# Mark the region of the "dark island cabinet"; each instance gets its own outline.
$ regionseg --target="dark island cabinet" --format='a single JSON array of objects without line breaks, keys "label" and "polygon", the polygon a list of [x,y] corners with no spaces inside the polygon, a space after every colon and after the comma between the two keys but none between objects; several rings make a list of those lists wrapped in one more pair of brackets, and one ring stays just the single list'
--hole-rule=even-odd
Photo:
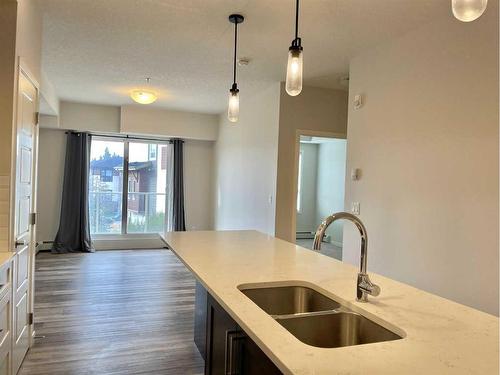
[{"label": "dark island cabinet", "polygon": [[[195,342],[202,356],[205,360],[205,375],[273,375],[282,373],[257,345],[246,334],[231,317],[198,282],[196,287],[195,320]],[[207,311],[204,317],[202,311]]]},{"label": "dark island cabinet", "polygon": [[206,336],[207,326],[206,328],[207,320],[207,296],[208,294],[202,284],[196,281],[195,292],[195,310],[194,333],[194,340],[197,347],[204,360],[206,361]]}]

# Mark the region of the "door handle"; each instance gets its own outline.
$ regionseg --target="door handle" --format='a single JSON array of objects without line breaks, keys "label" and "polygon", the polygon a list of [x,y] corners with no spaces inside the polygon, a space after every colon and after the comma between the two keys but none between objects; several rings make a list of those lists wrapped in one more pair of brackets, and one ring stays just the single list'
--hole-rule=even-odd
[{"label": "door handle", "polygon": [[234,342],[245,338],[245,334],[241,331],[237,330],[226,330],[225,354],[225,370],[224,375],[236,375],[240,374],[240,367],[234,357]]},{"label": "door handle", "polygon": [[16,240],[15,242],[15,246],[16,248],[21,246],[25,246],[29,243],[27,241],[23,240],[22,241]]}]

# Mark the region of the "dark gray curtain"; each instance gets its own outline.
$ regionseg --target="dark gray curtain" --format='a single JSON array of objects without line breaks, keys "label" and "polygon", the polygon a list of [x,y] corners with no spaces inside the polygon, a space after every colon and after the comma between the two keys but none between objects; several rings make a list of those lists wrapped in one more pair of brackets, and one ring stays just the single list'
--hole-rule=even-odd
[{"label": "dark gray curtain", "polygon": [[56,253],[75,252],[94,252],[90,236],[90,230],[88,204],[88,189],[89,167],[90,148],[91,136],[87,133],[68,132],[67,136],[66,155],[62,196],[60,220],[59,228],[54,243],[52,251]]},{"label": "dark gray curtain", "polygon": [[179,139],[174,139],[169,142],[173,144],[173,214],[173,231],[185,231],[186,229],[185,223],[184,200],[183,164],[183,145],[184,141]]}]

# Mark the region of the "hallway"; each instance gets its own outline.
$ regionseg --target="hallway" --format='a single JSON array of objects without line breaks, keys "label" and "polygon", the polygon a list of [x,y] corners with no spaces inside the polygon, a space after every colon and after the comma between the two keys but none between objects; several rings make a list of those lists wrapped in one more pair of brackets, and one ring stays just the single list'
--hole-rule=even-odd
[{"label": "hallway", "polygon": [[194,278],[169,250],[133,250],[129,251],[103,251],[91,254],[74,253],[64,254],[39,253],[36,258],[35,289],[35,326],[37,337],[34,347],[30,349],[20,371],[20,375],[141,374],[203,374],[204,363],[193,342]]}]

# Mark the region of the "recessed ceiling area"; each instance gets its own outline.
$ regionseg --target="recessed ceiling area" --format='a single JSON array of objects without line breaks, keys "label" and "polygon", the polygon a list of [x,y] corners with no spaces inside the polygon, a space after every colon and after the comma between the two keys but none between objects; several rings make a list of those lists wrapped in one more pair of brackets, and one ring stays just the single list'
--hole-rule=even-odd
[{"label": "recessed ceiling area", "polygon": [[[288,47],[293,38],[294,26],[294,0],[105,0],[38,0],[44,15],[43,48],[43,68],[61,100],[116,105],[133,104],[129,94],[132,89],[144,86],[146,76],[151,78],[151,85],[158,93],[158,100],[151,106],[206,113],[222,113],[226,108],[228,91],[232,82],[233,25],[226,20],[229,14],[236,12],[245,15],[245,22],[239,28],[238,57],[250,58],[250,64],[238,67],[238,81],[242,103],[266,84],[285,80]],[[346,89],[338,80],[348,74],[350,58],[366,49],[380,44],[441,17],[452,17],[449,1],[424,0],[303,0],[301,4],[300,33],[304,50],[304,86]]]}]

